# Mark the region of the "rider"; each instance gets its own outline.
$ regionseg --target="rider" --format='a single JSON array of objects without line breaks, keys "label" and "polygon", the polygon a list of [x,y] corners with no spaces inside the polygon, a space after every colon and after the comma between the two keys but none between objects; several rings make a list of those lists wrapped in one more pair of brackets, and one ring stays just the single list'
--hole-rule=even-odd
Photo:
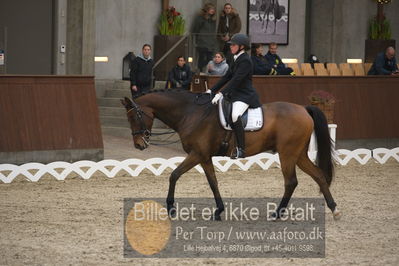
[{"label": "rider", "polygon": [[217,104],[222,96],[232,102],[232,127],[236,136],[237,146],[233,151],[231,157],[232,159],[243,158],[245,157],[245,135],[241,117],[248,107],[256,108],[261,106],[258,95],[252,85],[252,78],[253,70],[252,61],[246,51],[250,49],[250,44],[248,36],[244,34],[234,34],[230,41],[230,48],[231,52],[234,56],[234,60],[226,73],[217,83],[214,87],[207,91],[209,93],[215,93],[227,83],[227,84],[221,91],[216,94],[212,100],[212,104]]}]

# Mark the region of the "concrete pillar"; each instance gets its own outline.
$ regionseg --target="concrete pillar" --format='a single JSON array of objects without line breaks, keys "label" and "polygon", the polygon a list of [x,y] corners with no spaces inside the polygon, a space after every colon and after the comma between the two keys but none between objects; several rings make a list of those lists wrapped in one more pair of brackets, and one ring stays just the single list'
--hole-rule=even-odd
[{"label": "concrete pillar", "polygon": [[83,0],[83,27],[82,50],[82,75],[94,75],[94,67],[95,45],[95,31],[96,27],[95,14],[95,0]]},{"label": "concrete pillar", "polygon": [[57,75],[66,75],[66,63],[65,65],[66,57],[66,53],[61,51],[61,46],[66,46],[66,40],[67,18],[67,0],[56,0],[54,10],[54,42],[53,67],[54,65],[53,73]]},{"label": "concrete pillar", "polygon": [[66,70],[66,74],[71,75],[94,75],[94,64],[95,42],[95,0],[68,0],[67,5],[68,12],[67,23]]},{"label": "concrete pillar", "polygon": [[332,57],[332,53],[333,25],[333,13],[336,1],[320,1],[316,0],[312,1],[311,8],[311,27],[310,25],[311,37],[309,50],[309,54],[313,54],[317,55],[321,62],[325,62],[326,61],[331,62]]}]

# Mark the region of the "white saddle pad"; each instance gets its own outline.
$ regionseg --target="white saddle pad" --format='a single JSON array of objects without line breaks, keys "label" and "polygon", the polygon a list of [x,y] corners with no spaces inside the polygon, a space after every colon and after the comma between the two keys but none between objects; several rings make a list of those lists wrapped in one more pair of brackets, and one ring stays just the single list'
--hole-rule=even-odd
[{"label": "white saddle pad", "polygon": [[[247,124],[244,129],[246,131],[256,131],[261,129],[263,125],[263,114],[262,107],[257,107],[259,108],[250,108],[247,110],[248,114],[248,117]],[[218,105],[220,124],[221,122],[222,127],[227,130],[232,130],[232,129],[227,123],[224,116],[222,106],[222,102],[223,96],[219,101]]]}]

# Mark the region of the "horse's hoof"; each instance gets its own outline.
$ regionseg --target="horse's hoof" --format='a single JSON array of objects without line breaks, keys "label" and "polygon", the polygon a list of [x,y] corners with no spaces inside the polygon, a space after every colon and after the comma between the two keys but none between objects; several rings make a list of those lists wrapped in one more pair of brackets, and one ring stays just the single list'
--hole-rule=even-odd
[{"label": "horse's hoof", "polygon": [[213,215],[213,217],[212,217],[214,221],[221,221],[221,216],[219,215]]},{"label": "horse's hoof", "polygon": [[269,218],[270,221],[276,221],[280,218],[277,212],[274,212],[274,214],[273,212]]},{"label": "horse's hoof", "polygon": [[176,209],[173,205],[172,207],[168,208],[168,211],[169,217],[174,218],[176,217]]},{"label": "horse's hoof", "polygon": [[213,220],[216,221],[221,221],[221,217],[220,213],[222,213],[218,210],[217,209],[212,217]]},{"label": "horse's hoof", "polygon": [[333,212],[333,217],[335,221],[337,221],[341,219],[342,215],[342,213],[337,209],[336,208]]}]

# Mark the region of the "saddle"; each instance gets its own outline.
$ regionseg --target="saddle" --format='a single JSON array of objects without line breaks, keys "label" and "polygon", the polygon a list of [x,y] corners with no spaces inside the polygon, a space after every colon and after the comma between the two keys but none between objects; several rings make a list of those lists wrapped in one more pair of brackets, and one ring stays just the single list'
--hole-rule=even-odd
[{"label": "saddle", "polygon": [[[248,108],[242,116],[241,118],[243,123],[244,131],[255,131],[260,130],[263,126],[263,110],[262,106],[257,108]],[[218,110],[219,108],[219,119],[222,126],[225,130],[232,130],[231,126],[233,123],[231,118],[232,110],[232,103],[226,99],[222,97],[219,101]]]}]

